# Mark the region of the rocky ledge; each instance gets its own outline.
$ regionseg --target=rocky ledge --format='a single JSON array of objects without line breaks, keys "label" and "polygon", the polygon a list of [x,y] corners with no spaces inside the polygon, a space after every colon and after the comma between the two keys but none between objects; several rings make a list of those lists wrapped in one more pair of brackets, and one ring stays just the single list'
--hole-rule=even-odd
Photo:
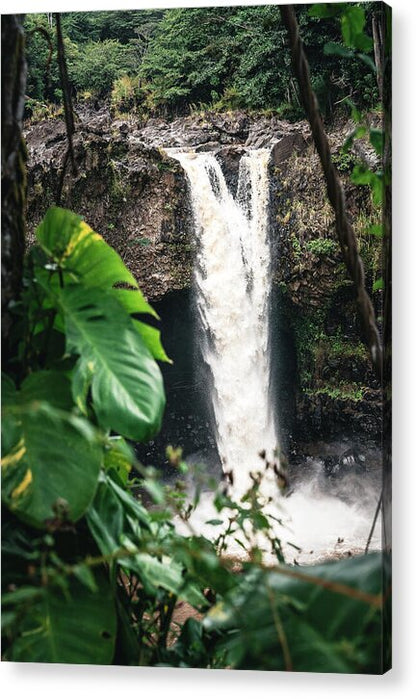
[{"label": "rocky ledge", "polygon": [[177,119],[171,122],[151,118],[144,126],[134,119],[114,120],[106,108],[95,112],[80,109],[77,113],[76,132],[73,138],[76,172],[72,170],[70,162],[64,170],[67,147],[64,121],[56,119],[26,126],[25,135],[28,151],[28,240],[33,240],[34,230],[49,206],[56,203],[76,211],[116,249],[135,276],[150,301],[161,299],[168,291],[189,287],[191,280],[193,253],[192,218],[185,174],[178,163],[164,151],[170,148],[190,148],[215,151],[221,161],[231,188],[235,184],[240,157],[246,148],[259,147],[273,148],[273,162],[280,163],[289,157],[294,150],[305,148],[307,140],[307,129],[304,123],[294,125],[272,118],[255,119],[241,112],[225,115],[209,113]]}]

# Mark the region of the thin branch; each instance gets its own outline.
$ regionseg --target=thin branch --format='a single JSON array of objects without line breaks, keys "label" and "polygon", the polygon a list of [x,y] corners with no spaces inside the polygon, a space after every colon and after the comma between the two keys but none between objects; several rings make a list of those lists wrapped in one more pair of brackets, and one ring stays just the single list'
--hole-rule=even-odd
[{"label": "thin branch", "polygon": [[374,532],[375,526],[381,506],[383,497],[383,489],[382,489],[377,505],[373,519],[370,531],[366,545],[365,550],[365,554],[367,554],[369,549],[369,548],[372,538]]},{"label": "thin branch", "polygon": [[55,13],[57,38],[58,63],[63,94],[63,99],[69,156],[71,161],[73,175],[76,175],[77,171],[75,161],[72,137],[75,131],[73,111],[72,101],[69,84],[62,31],[60,17],[60,13]]},{"label": "thin branch", "polygon": [[282,648],[286,671],[293,671],[293,665],[287,638],[280,616],[278,612],[273,593],[269,586],[266,586],[273,618],[274,623],[279,640]]}]

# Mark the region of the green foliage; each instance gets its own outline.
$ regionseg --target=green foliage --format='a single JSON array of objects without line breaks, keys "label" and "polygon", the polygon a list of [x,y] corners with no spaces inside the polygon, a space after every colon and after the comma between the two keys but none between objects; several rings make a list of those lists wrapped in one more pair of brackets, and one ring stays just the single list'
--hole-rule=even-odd
[{"label": "green foliage", "polygon": [[332,155],[332,161],[335,165],[340,173],[350,173],[355,165],[357,161],[356,156],[349,152],[342,149],[339,152]]},{"label": "green foliage", "polygon": [[354,402],[359,402],[363,400],[365,387],[354,382],[338,381],[336,385],[331,383],[321,384],[315,389],[306,389],[306,395],[326,395],[335,400],[350,400]]},{"label": "green foliage", "polygon": [[90,42],[80,45],[73,44],[74,50],[68,52],[69,40],[67,40],[67,55],[68,75],[76,91],[88,90],[98,97],[104,97],[111,92],[114,82],[124,74],[137,68],[137,59],[133,46],[125,45],[114,39],[108,39],[98,42]]},{"label": "green foliage", "polygon": [[[195,534],[190,527],[188,536],[177,533],[174,517],[185,526],[199,502],[200,488],[190,500],[180,474],[189,474],[180,449],[170,447],[166,454],[179,475],[174,488],[162,485],[156,470],[140,465],[125,438],[144,439],[158,429],[165,399],[155,357],[166,358],[157,333],[131,315],[154,313],[116,253],[74,213],[56,208],[50,210],[37,231],[38,244],[28,253],[22,301],[15,306],[17,353],[3,379],[2,538],[3,574],[2,621],[3,657],[8,660],[40,662],[153,665],[188,667],[252,667],[278,670],[287,656],[284,639],[289,639],[294,669],[380,672],[380,556],[311,569],[312,578],[291,579],[292,568],[284,568],[281,544],[261,494],[262,472],[252,474],[252,485],[239,503],[232,500],[220,487],[214,496],[213,541]],[[248,562],[234,572],[235,561],[225,557],[230,541],[238,542]],[[186,602],[198,617],[177,623],[174,612],[178,602]],[[271,554],[278,566],[271,571],[263,567],[263,548]],[[144,493],[154,504],[148,508],[141,501]],[[343,583],[342,596],[337,596],[336,584]]]},{"label": "green foliage", "polygon": [[[26,93],[34,103],[28,105],[30,112],[39,103],[43,104],[46,110],[45,102],[56,102],[58,98],[57,92],[60,88],[60,81],[56,55],[56,49],[53,31],[48,23],[46,14],[26,14],[24,22],[24,27],[26,35],[26,56],[28,67]],[[52,46],[52,55],[50,56],[50,46]]]},{"label": "green foliage", "polygon": [[374,204],[379,205],[382,203],[384,183],[383,173],[381,171],[373,172],[368,166],[363,163],[359,163],[354,166],[351,176],[351,180],[354,184],[361,185],[366,185],[370,186],[371,191]]},{"label": "green foliage", "polygon": [[[84,514],[94,495],[101,462],[101,450],[95,430],[84,419],[54,406],[54,395],[61,382],[61,376],[51,372],[36,372],[25,380],[19,393],[5,397],[3,403],[3,425],[4,443],[12,442],[3,461],[2,496],[9,508],[24,520],[37,527],[42,527],[47,520],[55,517],[76,521]],[[29,382],[32,386],[28,396],[27,389]],[[37,396],[37,388],[41,390]]]},{"label": "green foliage", "polygon": [[[93,662],[99,664],[110,664],[114,654],[117,620],[111,587],[107,578],[102,574],[93,579],[93,588],[83,580],[79,582],[75,580],[69,585],[64,583],[62,587],[46,586],[42,588],[21,588],[20,593],[25,589],[33,596],[26,596],[25,603],[27,611],[22,622],[20,635],[10,649],[9,659],[18,662],[52,662],[74,664],[83,664]],[[3,604],[7,607],[13,606],[13,592],[3,599]]]},{"label": "green foliage", "polygon": [[[65,13],[62,17],[69,76],[78,97],[85,93],[102,98],[110,95],[114,109],[120,112],[135,110],[143,117],[158,111],[173,114],[190,110],[194,104],[199,109],[271,109],[280,116],[292,119],[302,117],[298,92],[291,75],[290,61],[285,46],[285,33],[278,6],[189,8],[185,9]],[[343,90],[348,89],[361,106],[373,107],[377,99],[374,65],[370,57],[372,42],[365,32],[372,10],[358,5],[341,4],[335,13],[331,10],[308,13],[307,6],[298,8],[298,18],[310,65],[313,84],[324,113],[332,114],[334,103],[343,98]],[[55,50],[50,68],[46,77],[48,46],[40,33],[33,33],[28,44],[29,81],[28,96],[40,101],[58,101],[59,79]],[[28,31],[41,24],[54,43],[54,26],[48,27],[45,14],[27,15],[26,24]],[[341,36],[345,44],[338,43]]]},{"label": "green foliage", "polygon": [[140,95],[137,78],[132,78],[127,75],[123,75],[114,81],[111,94],[111,101],[112,107],[120,113],[129,112],[133,111],[139,99]]},{"label": "green foliage", "polygon": [[[379,671],[378,659],[374,655],[374,646],[365,636],[381,633],[380,598],[379,594],[380,574],[380,557],[376,554],[351,561],[341,561],[311,568],[292,569],[283,567],[275,571],[260,570],[253,566],[246,574],[241,584],[229,592],[221,602],[212,608],[203,622],[204,630],[222,635],[219,643],[226,666],[236,669],[283,670],[347,673],[357,671],[357,667],[371,667],[373,672]],[[341,602],[339,586],[346,586]],[[360,579],[360,591],[357,596],[356,579]]]},{"label": "green foliage", "polygon": [[306,244],[306,249],[311,253],[318,256],[330,256],[338,251],[338,244],[336,241],[329,238],[319,238],[310,240]]}]

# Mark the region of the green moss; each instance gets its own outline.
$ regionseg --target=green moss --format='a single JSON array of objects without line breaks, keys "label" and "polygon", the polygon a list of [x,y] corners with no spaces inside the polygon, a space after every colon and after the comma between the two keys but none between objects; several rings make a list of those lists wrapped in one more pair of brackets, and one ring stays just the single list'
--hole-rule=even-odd
[{"label": "green moss", "polygon": [[121,177],[114,160],[109,160],[109,170],[111,174],[111,178],[109,182],[109,193],[111,206],[115,207],[117,213],[119,213],[119,209],[127,199],[131,192],[131,188],[127,181]]},{"label": "green moss", "polygon": [[329,256],[333,254],[338,251],[338,244],[336,241],[329,238],[318,238],[310,240],[306,243],[306,247],[307,251],[315,255],[320,256]]},{"label": "green moss", "polygon": [[366,387],[360,384],[352,382],[341,382],[336,385],[328,384],[321,385],[317,388],[305,390],[306,395],[312,396],[321,395],[326,395],[332,399],[349,400],[355,402],[359,402],[363,400]]},{"label": "green moss", "polygon": [[337,335],[329,337],[327,339],[326,355],[328,359],[346,359],[354,357],[364,360],[367,358],[368,351],[365,345],[360,341],[354,342],[351,340],[346,340],[338,333]]},{"label": "green moss", "polygon": [[316,363],[316,355],[321,341],[325,338],[324,327],[324,323],[326,312],[325,308],[314,309],[312,313],[298,312],[292,319],[292,326],[294,330],[297,354],[297,362],[300,386],[308,386],[312,381]]},{"label": "green moss", "polygon": [[302,255],[302,248],[300,243],[298,239],[294,233],[292,233],[290,237],[291,243],[292,243],[293,257],[296,259],[300,259]]},{"label": "green moss", "polygon": [[340,173],[350,173],[357,162],[357,158],[353,153],[349,152],[344,152],[342,149],[337,152],[339,153],[332,154],[332,160],[335,165]]}]

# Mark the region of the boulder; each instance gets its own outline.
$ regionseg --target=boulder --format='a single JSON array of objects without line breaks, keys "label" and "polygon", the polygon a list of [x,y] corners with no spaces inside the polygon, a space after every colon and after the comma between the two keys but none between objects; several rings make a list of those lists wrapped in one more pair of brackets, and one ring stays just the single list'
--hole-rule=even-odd
[{"label": "boulder", "polygon": [[300,153],[305,150],[308,145],[308,139],[301,133],[295,133],[283,136],[280,140],[273,145],[271,155],[272,160],[275,166],[282,164],[285,161],[291,156],[293,152]]}]

